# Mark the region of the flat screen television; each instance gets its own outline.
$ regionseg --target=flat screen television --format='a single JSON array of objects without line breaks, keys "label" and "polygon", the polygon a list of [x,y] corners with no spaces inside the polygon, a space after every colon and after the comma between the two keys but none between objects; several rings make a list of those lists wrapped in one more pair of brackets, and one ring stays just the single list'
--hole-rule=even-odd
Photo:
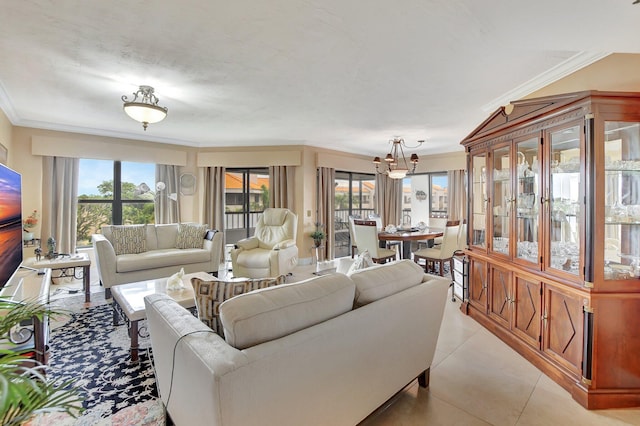
[{"label": "flat screen television", "polygon": [[11,278],[18,269],[23,259],[23,249],[22,251],[23,238],[21,198],[21,175],[15,171],[1,164],[0,165],[0,290],[9,282]]}]

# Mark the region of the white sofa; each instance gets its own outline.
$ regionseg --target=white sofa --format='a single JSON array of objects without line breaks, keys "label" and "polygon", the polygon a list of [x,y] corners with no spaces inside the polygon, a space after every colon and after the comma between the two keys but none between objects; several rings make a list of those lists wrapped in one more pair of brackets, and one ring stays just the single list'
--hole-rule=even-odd
[{"label": "white sofa", "polygon": [[115,285],[160,278],[168,277],[184,268],[185,273],[201,272],[208,272],[217,275],[221,260],[223,236],[222,232],[216,232],[207,239],[203,232],[202,239],[203,245],[199,248],[175,248],[178,237],[179,224],[141,225],[144,229],[144,251],[139,253],[117,254],[113,244],[113,233],[114,225],[106,225],[101,228],[101,234],[93,234],[92,239],[100,282],[105,288],[105,296],[110,298],[110,288]]},{"label": "white sofa", "polygon": [[219,305],[226,341],[166,295],[152,295],[145,298],[146,310],[160,395],[175,425],[355,425],[417,377],[421,386],[426,387],[440,328],[450,280],[428,275],[410,260],[402,260],[354,272],[350,277],[340,274],[326,275],[298,283],[281,285],[251,292],[230,299]]}]

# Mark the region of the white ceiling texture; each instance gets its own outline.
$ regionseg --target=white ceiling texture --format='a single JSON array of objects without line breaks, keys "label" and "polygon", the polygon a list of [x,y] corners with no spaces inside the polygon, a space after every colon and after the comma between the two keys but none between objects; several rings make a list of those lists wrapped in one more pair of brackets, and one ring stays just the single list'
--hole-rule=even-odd
[{"label": "white ceiling texture", "polygon": [[[198,147],[304,144],[375,156],[389,150],[388,140],[397,135],[409,142],[425,139],[419,155],[460,150],[459,142],[498,107],[542,87],[613,52],[640,53],[640,7],[631,0],[266,0],[159,0],[155,1],[113,0],[0,0],[0,106],[14,125],[136,139]],[[147,131],[123,113],[121,95],[131,95],[139,85],[153,85],[161,105],[170,108],[165,121],[150,125]]]}]

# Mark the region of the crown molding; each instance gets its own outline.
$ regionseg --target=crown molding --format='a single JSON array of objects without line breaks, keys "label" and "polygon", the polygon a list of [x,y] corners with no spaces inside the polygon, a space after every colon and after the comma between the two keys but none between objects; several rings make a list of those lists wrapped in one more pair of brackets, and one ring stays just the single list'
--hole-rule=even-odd
[{"label": "crown molding", "polygon": [[520,99],[527,95],[551,84],[611,54],[611,52],[588,52],[582,51],[524,83],[498,97],[481,107],[485,113],[491,113],[501,106],[506,105],[512,101]]}]

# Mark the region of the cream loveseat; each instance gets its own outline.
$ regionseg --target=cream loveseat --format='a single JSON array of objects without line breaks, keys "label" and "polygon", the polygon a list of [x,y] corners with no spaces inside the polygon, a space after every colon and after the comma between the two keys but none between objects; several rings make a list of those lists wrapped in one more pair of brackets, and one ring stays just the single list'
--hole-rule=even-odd
[{"label": "cream loveseat", "polygon": [[221,232],[208,231],[205,225],[185,224],[165,224],[159,225],[149,224],[147,225],[128,225],[124,226],[108,225],[101,228],[102,234],[94,234],[92,238],[98,272],[101,283],[105,288],[105,296],[110,298],[110,288],[115,285],[145,280],[168,277],[184,268],[185,273],[208,272],[217,275],[221,260],[223,236]]},{"label": "cream loveseat", "polygon": [[450,280],[428,275],[410,260],[402,260],[357,271],[351,275],[333,274],[254,291],[231,298],[219,305],[226,341],[165,295],[149,295],[145,301],[159,392],[175,425],[355,425],[417,377],[421,386],[426,387],[440,328]]}]

